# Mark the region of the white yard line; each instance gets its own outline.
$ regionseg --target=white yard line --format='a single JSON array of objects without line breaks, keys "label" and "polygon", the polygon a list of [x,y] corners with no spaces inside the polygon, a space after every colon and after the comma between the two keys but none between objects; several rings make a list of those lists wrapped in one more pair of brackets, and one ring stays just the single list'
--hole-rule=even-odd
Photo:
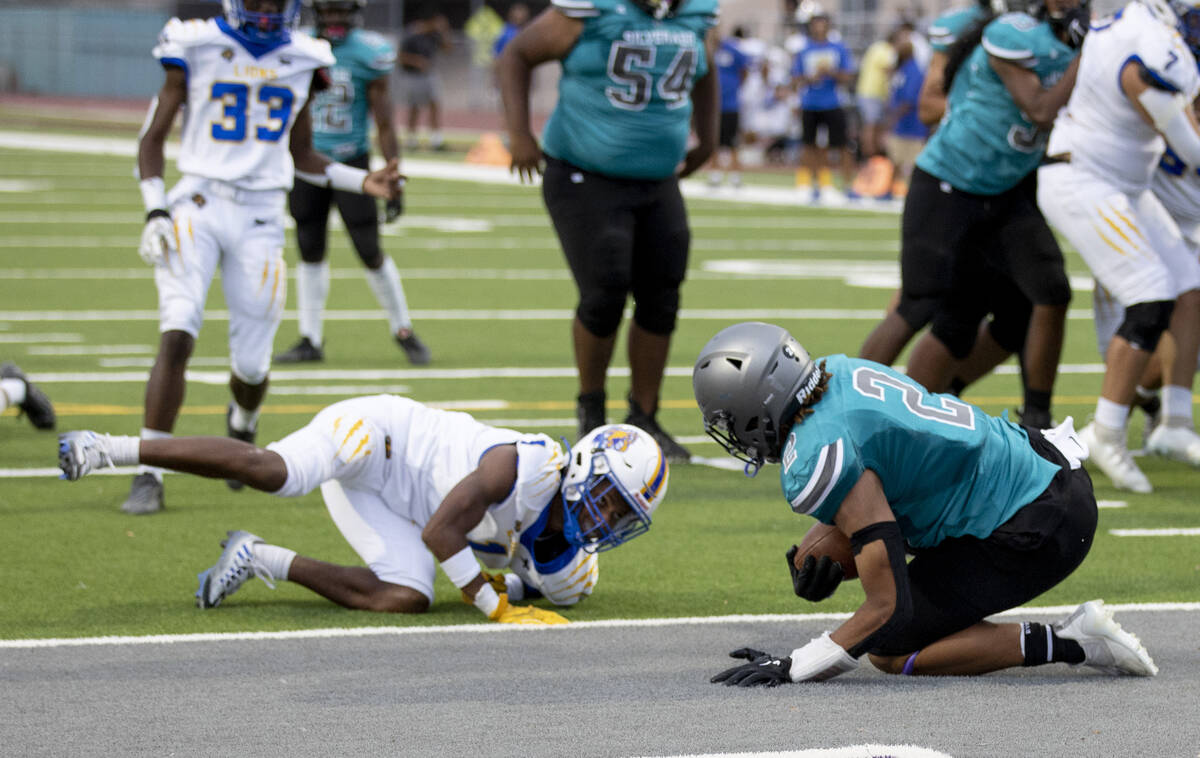
[{"label": "white yard line", "polygon": [[1138,528],[1112,529],[1108,530],[1111,535],[1119,537],[1163,537],[1186,536],[1200,536],[1200,527],[1190,527],[1186,528]]}]

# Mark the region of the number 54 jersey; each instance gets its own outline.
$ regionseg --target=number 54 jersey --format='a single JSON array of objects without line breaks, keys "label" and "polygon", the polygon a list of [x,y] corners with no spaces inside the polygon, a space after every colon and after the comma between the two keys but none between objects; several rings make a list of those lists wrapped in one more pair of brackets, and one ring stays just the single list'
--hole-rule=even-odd
[{"label": "number 54 jersey", "polygon": [[949,537],[971,536],[983,538],[1044,491],[1059,468],[1033,451],[1025,430],[1005,419],[994,417],[951,395],[931,393],[898,372],[874,362],[838,355],[816,360],[832,375],[825,393],[813,407],[813,413],[792,427],[781,457],[781,484],[793,511],[811,515],[831,525],[845,497],[867,468],[875,472],[906,541],[916,547],[930,547]]},{"label": "number 54 jersey", "polygon": [[295,171],[289,149],[289,133],[309,96],[315,72],[336,62],[327,42],[302,35],[291,36],[273,45],[253,45],[220,19],[169,20],[165,26],[152,53],[163,65],[181,67],[187,75],[186,111],[178,167],[182,173],[226,182],[247,190],[290,189]]}]

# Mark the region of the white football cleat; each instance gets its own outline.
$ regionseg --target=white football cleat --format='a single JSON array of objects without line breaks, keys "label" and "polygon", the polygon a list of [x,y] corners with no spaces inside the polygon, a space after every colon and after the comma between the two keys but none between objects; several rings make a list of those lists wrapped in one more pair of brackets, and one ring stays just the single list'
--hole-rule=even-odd
[{"label": "white football cleat", "polygon": [[1112,618],[1112,613],[1101,600],[1093,600],[1082,604],[1067,618],[1053,625],[1054,632],[1058,637],[1077,641],[1084,650],[1085,658],[1082,664],[1109,674],[1120,675],[1155,676],[1159,670],[1148,652],[1135,635],[1127,632]]},{"label": "white football cleat", "polygon": [[224,599],[233,594],[253,575],[263,580],[270,588],[274,589],[274,578],[254,556],[252,545],[265,543],[262,539],[246,531],[239,530],[227,532],[228,537],[220,543],[225,549],[215,565],[197,575],[199,585],[195,595],[198,607],[205,609],[217,607]]},{"label": "white football cleat", "polygon": [[111,440],[110,435],[97,433],[93,431],[84,430],[66,432],[59,435],[59,467],[64,471],[61,478],[74,481],[91,472],[104,467],[115,467],[110,446]]},{"label": "white football cleat", "polygon": [[1089,452],[1088,462],[1094,464],[1109,477],[1116,488],[1143,494],[1152,492],[1152,485],[1134,461],[1123,439],[1109,440],[1096,433],[1094,422],[1084,427],[1079,433],[1079,437]]},{"label": "white football cleat", "polygon": [[1169,426],[1165,423],[1160,423],[1153,430],[1146,439],[1145,447],[1147,452],[1187,463],[1193,466],[1200,467],[1200,436],[1191,428]]}]

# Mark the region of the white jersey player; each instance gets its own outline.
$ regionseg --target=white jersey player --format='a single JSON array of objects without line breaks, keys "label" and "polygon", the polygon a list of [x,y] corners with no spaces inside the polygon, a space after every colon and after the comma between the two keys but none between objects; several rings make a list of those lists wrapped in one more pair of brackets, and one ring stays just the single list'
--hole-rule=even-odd
[{"label": "white jersey player", "polygon": [[[509,602],[541,596],[558,606],[572,605],[591,593],[598,579],[597,552],[617,546],[644,532],[667,489],[668,467],[661,448],[648,433],[628,425],[606,425],[590,432],[567,454],[549,437],[486,426],[464,413],[432,409],[405,398],[382,395],[342,401],[319,412],[308,425],[263,449],[230,438],[212,437],[142,440],[83,431],[60,435],[60,466],[71,481],[103,465],[143,463],[216,478],[228,478],[280,496],[301,496],[319,487],[332,519],[368,567],[337,566],[303,557],[245,532],[231,532],[219,562],[199,576],[198,605],[210,609],[237,590],[252,573],[269,582],[286,579],[298,583],[348,608],[423,613],[432,603],[436,560],[450,579],[488,618],[507,623],[565,623],[559,614]],[[489,573],[511,568],[509,575]]]},{"label": "white jersey player", "polygon": [[[138,252],[155,268],[161,335],[158,357],[147,384],[142,437],[169,437],[183,400],[186,364],[200,329],[207,292],[218,267],[230,316],[229,333],[232,395],[226,424],[229,435],[253,441],[259,407],[266,391],[272,344],[286,299],[286,273],[283,257],[285,196],[297,172],[321,185],[388,198],[397,196],[399,176],[394,162],[374,173],[328,161],[311,147],[310,94],[324,83],[322,68],[335,62],[327,43],[303,35],[291,36],[300,0],[224,0],[225,17],[205,21],[170,19],[152,52],[167,74],[139,143],[138,167],[147,217]],[[122,509],[130,513],[149,513],[163,508],[161,472],[142,468]],[[164,144],[178,111],[186,109],[178,167],[183,176],[168,194],[163,183]]]},{"label": "white jersey player", "polygon": [[1082,431],[1092,451],[1091,460],[1121,489],[1150,493],[1152,487],[1127,450],[1126,428],[1137,385],[1163,333],[1170,327],[1178,360],[1165,370],[1164,421],[1147,439],[1147,449],[1200,466],[1200,437],[1193,431],[1191,385],[1200,345],[1200,262],[1185,245],[1172,218],[1150,189],[1151,177],[1165,147],[1164,136],[1187,162],[1200,164],[1200,127],[1190,105],[1200,91],[1195,51],[1200,45],[1200,0],[1136,0],[1116,14],[1094,23],[1084,43],[1074,92],[1056,120],[1047,151],[1047,163],[1039,171],[1038,202],[1047,219],[1080,252],[1098,282],[1124,309],[1124,317],[1105,351],[1106,371],[1093,423]]}]

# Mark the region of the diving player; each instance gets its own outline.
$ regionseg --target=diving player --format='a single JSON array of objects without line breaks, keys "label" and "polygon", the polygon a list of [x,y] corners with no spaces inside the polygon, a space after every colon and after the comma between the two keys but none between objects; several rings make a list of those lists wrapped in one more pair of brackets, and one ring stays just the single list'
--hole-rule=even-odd
[{"label": "diving player", "polygon": [[[691,232],[677,181],[703,166],[716,148],[719,99],[715,65],[717,0],[553,0],[551,6],[531,22],[503,50],[497,68],[509,132],[513,168],[524,181],[545,168],[542,194],[580,294],[571,329],[579,384],[577,407],[579,435],[606,422],[606,376],[627,300],[632,294],[634,310],[627,341],[631,380],[627,422],[651,432],[671,461],[688,461],[691,453],[662,429],[657,420],[660,392],[688,260]],[[552,60],[562,61],[559,99],[539,145],[530,128],[529,87],[533,67]],[[689,126],[694,126],[697,142],[689,150]]]},{"label": "diving player", "polygon": [[[297,272],[299,328],[300,339],[292,348],[275,356],[276,363],[323,361],[323,315],[330,284],[330,269],[326,261],[327,225],[331,203],[335,203],[357,254],[367,269],[367,282],[388,318],[391,333],[412,365],[428,365],[432,352],[414,333],[401,278],[392,259],[380,249],[376,201],[371,197],[314,185],[300,179],[289,194],[289,209],[294,219],[301,258]],[[330,43],[336,62],[329,69],[331,86],[315,96],[313,107],[313,145],[324,155],[361,169],[369,168],[368,110],[374,118],[380,149],[386,161],[400,158],[393,120],[393,108],[388,88],[389,76],[397,61],[394,49],[383,37],[360,28],[366,0],[309,0],[315,17],[314,35]],[[392,221],[402,213],[402,196],[387,202],[385,220]]]},{"label": "diving player", "polygon": [[1167,140],[1184,163],[1200,166],[1200,127],[1191,106],[1200,90],[1195,53],[1200,46],[1200,1],[1135,0],[1115,15],[1096,22],[1084,45],[1075,92],[1053,126],[1046,164],[1039,172],[1038,202],[1047,218],[1080,253],[1100,285],[1124,307],[1124,317],[1104,352],[1106,370],[1092,423],[1081,432],[1093,454],[1090,459],[1121,489],[1144,493],[1152,491],[1152,484],[1131,457],[1127,447],[1127,423],[1136,388],[1164,332],[1169,330],[1175,345],[1175,360],[1164,368],[1163,414],[1172,424],[1155,430],[1157,451],[1200,464],[1200,439],[1191,428],[1191,388],[1200,349],[1200,262],[1183,241],[1173,221],[1149,186]]},{"label": "diving player", "polygon": [[[198,606],[215,608],[254,574],[268,582],[294,581],[346,608],[401,613],[424,613],[432,603],[435,559],[452,582],[490,619],[504,623],[566,623],[558,614],[509,602],[542,596],[559,606],[573,605],[592,592],[598,578],[597,552],[613,548],[645,532],[667,489],[668,465],[658,445],[646,432],[626,425],[609,425],[592,430],[566,454],[550,437],[490,427],[463,413],[432,409],[406,398],[384,395],[344,400],[319,412],[308,425],[263,449],[229,438],[209,437],[145,440],[79,431],[60,435],[59,460],[66,479],[74,480],[103,466],[141,462],[208,477],[236,479],[251,487],[285,497],[301,496],[319,487],[334,523],[368,567],[335,565],[302,556],[243,531],[230,532],[221,560],[199,576]],[[487,573],[509,567],[507,576]]]},{"label": "diving player", "polygon": [[[985,618],[1033,599],[1070,575],[1089,552],[1097,523],[1097,507],[1090,480],[1079,459],[1087,455],[1068,421],[1056,429],[1037,430],[994,417],[952,396],[929,393],[912,380],[880,364],[835,354],[814,360],[784,328],[762,323],[741,323],[722,330],[702,348],[693,371],[693,388],[709,434],[753,472],[767,462],[780,463],[782,490],[792,510],[836,527],[850,542],[866,600],[842,625],[781,657],[743,648],[731,655],[750,660],[716,675],[712,681],[745,686],[824,680],[853,670],[864,653],[883,672],[907,675],[964,675],[1058,662],[1093,667],[1110,674],[1155,675],[1158,667],[1135,637],[1121,629],[1101,601],[1086,602],[1060,623],[991,623]],[[814,583],[815,559],[794,567],[789,551],[789,568],[797,594],[813,601],[834,593],[844,574],[841,564]]]},{"label": "diving player", "polygon": [[[374,173],[327,160],[312,148],[309,94],[326,83],[323,68],[335,62],[327,43],[304,36],[291,37],[299,0],[224,0],[225,16],[208,20],[168,20],[153,51],[167,76],[137,149],[140,187],[147,213],[139,253],[156,270],[161,334],[158,355],[146,387],[142,438],[169,438],[184,398],[186,366],[202,323],[205,298],[218,266],[230,319],[231,402],[227,414],[227,434],[247,441],[254,438],[259,408],[267,389],[272,344],[286,299],[283,211],[294,172],[319,185],[391,199],[397,196],[399,177],[395,161]],[[142,466],[121,509],[135,515],[163,508],[162,472]],[[183,178],[167,194],[163,181],[164,143],[179,109],[186,108],[178,166]]]}]

